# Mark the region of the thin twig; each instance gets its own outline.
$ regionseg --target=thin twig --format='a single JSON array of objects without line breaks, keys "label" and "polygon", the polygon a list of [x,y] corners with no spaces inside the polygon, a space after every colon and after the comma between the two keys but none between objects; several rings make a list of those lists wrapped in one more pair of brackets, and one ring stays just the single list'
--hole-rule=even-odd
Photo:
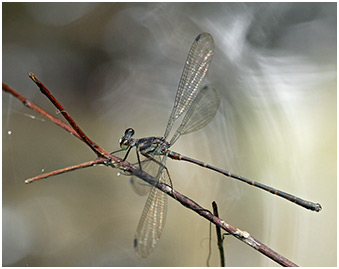
[{"label": "thin twig", "polygon": [[54,105],[60,112],[73,128],[79,135],[86,144],[96,153],[98,157],[102,156],[103,157],[108,157],[106,153],[95,143],[87,137],[87,136],[80,128],[70,116],[68,113],[61,105],[57,100],[49,91],[44,85],[33,73],[29,73],[29,77],[34,81],[39,88],[42,93],[47,96],[47,97]]},{"label": "thin twig", "polygon": [[64,173],[88,167],[94,166],[100,164],[106,164],[107,160],[108,159],[102,158],[98,158],[98,159],[91,161],[83,163],[76,165],[71,166],[61,169],[52,171],[52,172],[47,173],[31,178],[25,180],[25,183],[32,183],[39,180],[44,179],[49,177],[58,175]]},{"label": "thin twig", "polygon": [[[221,230],[219,226],[216,226],[217,242],[218,247],[220,256],[220,263],[221,267],[225,267],[225,261],[223,245],[223,241],[221,235]],[[213,201],[212,204],[213,210],[213,214],[217,217],[219,218],[218,209],[217,205],[215,201]]]},{"label": "thin twig", "polygon": [[52,115],[34,104],[34,103],[25,97],[21,95],[16,91],[6,84],[2,83],[2,90],[9,93],[18,99],[27,107],[37,112],[43,116],[47,118],[64,129],[68,132],[72,134],[81,140],[83,140],[81,138],[75,130],[71,127]]},{"label": "thin twig", "polygon": [[[184,206],[190,209],[226,231],[235,237],[283,266],[298,266],[263,244],[254,238],[247,232],[236,228],[227,223],[211,213],[210,211],[202,207],[197,203],[184,195],[176,191],[169,186],[163,183],[158,181],[151,176],[130,163],[109,153],[97,145],[88,138],[76,124],[75,122],[46,88],[32,73],[30,76],[43,92],[61,112],[71,125],[73,128],[71,132],[76,131],[84,142],[99,156],[103,156],[93,161],[69,167],[42,175],[26,180],[29,182],[70,171],[81,168],[92,166],[95,164],[104,164],[112,167],[122,169],[125,173],[130,173],[142,179],[165,193],[181,203]],[[3,90],[11,93],[25,104],[30,102],[24,97],[9,90],[9,87],[3,83]],[[47,118],[48,112],[43,113],[38,112]],[[38,111],[32,107],[30,104],[28,107]],[[44,111],[40,107],[39,110]]]}]

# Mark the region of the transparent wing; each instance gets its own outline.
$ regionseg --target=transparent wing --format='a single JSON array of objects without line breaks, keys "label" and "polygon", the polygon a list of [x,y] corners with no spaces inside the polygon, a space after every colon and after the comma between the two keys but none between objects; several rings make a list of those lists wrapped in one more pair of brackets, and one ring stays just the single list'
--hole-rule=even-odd
[{"label": "transparent wing", "polygon": [[[138,225],[134,240],[134,247],[136,252],[140,257],[144,258],[148,256],[156,245],[160,237],[163,230],[166,218],[167,208],[167,195],[153,186],[149,195]],[[170,183],[166,170],[159,166],[159,180],[167,184],[171,184]],[[164,156],[162,163],[165,163],[166,156]]]},{"label": "transparent wing", "polygon": [[[152,186],[147,183],[139,178],[135,176],[131,176],[130,181],[131,184],[133,189],[138,195],[145,196],[145,195],[150,193]],[[155,178],[157,177],[157,175],[159,168],[159,164],[149,159],[147,159],[141,162],[141,168],[142,170]],[[160,162],[161,161],[160,157],[152,157],[156,159],[156,160]]]},{"label": "transparent wing", "polygon": [[180,135],[187,134],[198,130],[202,128],[208,124],[215,116],[220,104],[220,97],[218,91],[214,87],[206,86],[200,90],[196,98],[187,112],[181,124],[176,132],[170,141],[170,145],[173,145]]},{"label": "transparent wing", "polygon": [[214,43],[213,39],[211,35],[207,33],[202,33],[195,39],[189,52],[179,84],[176,96],[174,105],[164,136],[165,140],[170,132],[172,128],[174,121],[188,109],[193,101],[197,95],[198,91],[202,86],[203,80],[206,74],[213,55],[214,49]]}]

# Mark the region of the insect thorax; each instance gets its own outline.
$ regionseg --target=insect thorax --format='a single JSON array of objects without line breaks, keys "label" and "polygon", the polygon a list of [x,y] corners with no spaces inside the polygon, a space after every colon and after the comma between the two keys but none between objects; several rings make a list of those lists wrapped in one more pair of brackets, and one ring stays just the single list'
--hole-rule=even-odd
[{"label": "insect thorax", "polygon": [[147,138],[142,138],[137,141],[137,145],[139,150],[142,154],[149,154],[160,155],[164,155],[167,150],[169,147],[169,143],[162,137],[149,137]]}]

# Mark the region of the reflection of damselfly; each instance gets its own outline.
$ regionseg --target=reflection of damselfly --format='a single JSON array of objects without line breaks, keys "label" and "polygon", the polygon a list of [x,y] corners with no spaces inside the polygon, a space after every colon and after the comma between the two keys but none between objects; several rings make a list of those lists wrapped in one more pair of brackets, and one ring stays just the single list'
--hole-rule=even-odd
[{"label": "reflection of damselfly", "polygon": [[[187,161],[220,173],[226,176],[234,178],[277,195],[306,208],[317,212],[321,210],[321,204],[310,202],[284,192],[215,167],[194,159],[184,156],[169,149],[177,140],[181,135],[190,133],[200,129],[207,125],[214,117],[218,109],[220,102],[220,98],[216,89],[209,86],[202,87],[202,83],[207,71],[213,55],[214,47],[213,37],[207,33],[201,33],[194,41],[187,58],[176,95],[174,106],[163,137],[150,137],[138,139],[133,138],[134,130],[129,128],[125,131],[125,135],[120,139],[120,148],[128,151],[124,159],[125,160],[132,147],[135,147],[140,168],[162,182],[171,185],[169,174],[165,166],[166,158],[169,157],[173,159]],[[139,179],[132,177],[132,184],[137,193],[144,195],[150,191],[147,201],[138,225],[134,241],[134,247],[139,256],[146,257],[150,254],[160,237],[165,223],[167,204],[167,198],[165,194],[153,186],[150,190],[150,186],[144,183]],[[176,119],[179,117],[186,112],[181,124],[169,142],[166,140]],[[139,153],[147,159],[141,162]]]}]

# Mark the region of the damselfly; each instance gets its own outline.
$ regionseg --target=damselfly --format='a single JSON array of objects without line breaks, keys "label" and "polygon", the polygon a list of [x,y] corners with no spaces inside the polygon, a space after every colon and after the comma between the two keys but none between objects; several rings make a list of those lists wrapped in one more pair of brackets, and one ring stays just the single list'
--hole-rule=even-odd
[{"label": "damselfly", "polygon": [[[147,172],[160,181],[170,185],[169,175],[165,166],[166,158],[169,157],[176,160],[184,160],[212,170],[227,176],[244,182],[284,198],[303,207],[317,212],[322,209],[321,204],[307,201],[292,195],[243,177],[234,174],[224,170],[174,152],[169,149],[177,140],[180,136],[186,134],[199,130],[208,124],[214,117],[218,109],[220,102],[220,98],[216,89],[210,86],[202,87],[203,80],[209,67],[214,51],[214,42],[212,36],[207,33],[202,33],[196,37],[189,52],[179,84],[173,108],[163,137],[150,137],[138,139],[133,138],[134,131],[131,127],[127,129],[124,136],[119,140],[121,149],[128,150],[125,159],[132,148],[135,147],[141,169]],[[146,257],[150,254],[160,238],[165,222],[167,206],[167,198],[165,194],[154,187],[150,187],[139,179],[132,177],[132,184],[137,193],[144,195],[150,191],[147,201],[138,225],[134,241],[134,247],[139,256]],[[168,143],[167,138],[172,128],[175,120],[186,112],[181,124]],[[139,153],[146,157],[145,161],[140,161]]]}]

